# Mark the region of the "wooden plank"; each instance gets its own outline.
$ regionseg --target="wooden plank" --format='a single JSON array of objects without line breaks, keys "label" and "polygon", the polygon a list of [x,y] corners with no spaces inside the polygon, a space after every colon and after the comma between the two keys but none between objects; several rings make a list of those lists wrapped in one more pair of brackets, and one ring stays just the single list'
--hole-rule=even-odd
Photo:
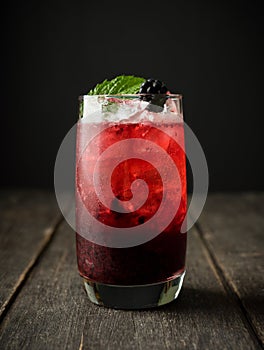
[{"label": "wooden plank", "polygon": [[30,270],[34,265],[38,257],[50,240],[60,217],[54,196],[49,192],[45,191],[27,190],[1,190],[0,195],[0,283],[1,287],[0,296],[0,320],[4,314],[6,309],[17,292],[25,280]]},{"label": "wooden plank", "polygon": [[177,301],[161,308],[152,310],[136,311],[113,310],[97,306],[88,301],[77,272],[75,252],[75,237],[68,225],[62,224],[38,264],[31,273],[29,278],[10,309],[2,324],[0,334],[0,343],[4,349],[107,349],[213,349],[228,349],[232,348],[247,349],[257,349],[258,347],[241,317],[239,308],[228,298],[223,287],[216,274],[208,256],[195,229],[189,234],[188,255],[188,267],[187,276],[182,293]]},{"label": "wooden plank", "polygon": [[206,206],[202,215],[199,220],[199,225],[202,237],[219,272],[227,282],[227,286],[240,303],[260,342],[264,343],[264,281],[263,277],[264,265],[264,193],[246,193],[242,194],[216,194],[209,196]]}]

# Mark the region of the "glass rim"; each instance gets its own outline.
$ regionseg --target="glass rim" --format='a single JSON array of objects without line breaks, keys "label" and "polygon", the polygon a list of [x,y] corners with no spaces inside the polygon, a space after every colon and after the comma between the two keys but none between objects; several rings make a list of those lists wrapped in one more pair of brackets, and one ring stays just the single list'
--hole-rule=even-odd
[{"label": "glass rim", "polygon": [[163,98],[167,98],[182,99],[183,95],[178,93],[174,94],[175,93],[169,94],[162,94],[144,93],[139,93],[135,94],[103,94],[93,95],[83,94],[79,95],[79,98],[82,99],[86,97],[100,97],[119,98],[117,97],[126,98],[124,97],[128,98],[135,99],[139,97],[140,96],[144,97],[145,96],[162,96]]}]

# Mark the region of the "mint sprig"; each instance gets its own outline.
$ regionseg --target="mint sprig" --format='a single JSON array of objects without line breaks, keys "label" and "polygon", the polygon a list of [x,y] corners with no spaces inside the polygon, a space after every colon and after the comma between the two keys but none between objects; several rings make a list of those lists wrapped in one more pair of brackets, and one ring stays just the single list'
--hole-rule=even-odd
[{"label": "mint sprig", "polygon": [[120,75],[122,76],[118,76],[110,81],[106,79],[101,83],[98,84],[92,89],[88,92],[88,95],[102,95],[106,94],[108,95],[129,94],[134,94],[139,92],[139,89],[141,85],[145,80],[144,78],[139,77]]}]

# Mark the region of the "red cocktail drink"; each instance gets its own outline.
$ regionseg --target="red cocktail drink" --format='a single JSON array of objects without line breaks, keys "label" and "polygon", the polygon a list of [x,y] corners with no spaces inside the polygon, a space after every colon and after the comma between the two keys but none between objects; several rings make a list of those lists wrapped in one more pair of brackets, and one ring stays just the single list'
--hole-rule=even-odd
[{"label": "red cocktail drink", "polygon": [[[144,102],[129,99],[119,102],[127,113],[131,105],[131,116],[122,118],[122,111],[119,110],[118,120],[110,120],[113,116],[113,110],[104,118],[97,121],[101,114],[94,112],[92,118],[86,117],[79,120],[77,133],[76,198],[77,255],[79,272],[90,286],[97,284],[122,287],[157,285],[163,285],[170,283],[184,274],[185,267],[186,235],[183,228],[183,224],[186,214],[186,169],[184,145],[184,127],[182,117],[173,103],[169,100],[167,111],[159,113],[146,110]],[[127,235],[128,245],[125,240],[120,244],[112,244],[115,233]],[[133,245],[129,240],[133,234],[136,238],[135,230],[141,230]],[[155,217],[160,210],[160,216]],[[176,100],[181,98],[176,96]]]}]

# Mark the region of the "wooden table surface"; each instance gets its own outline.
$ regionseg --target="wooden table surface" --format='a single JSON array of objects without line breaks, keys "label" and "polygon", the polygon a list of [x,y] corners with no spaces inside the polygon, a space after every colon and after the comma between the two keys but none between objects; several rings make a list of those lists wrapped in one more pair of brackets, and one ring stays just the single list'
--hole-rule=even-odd
[{"label": "wooden table surface", "polygon": [[157,309],[140,311],[113,310],[97,306],[88,301],[77,272],[74,233],[65,222],[58,210],[53,193],[35,190],[0,190],[0,208],[1,212],[0,235],[0,349],[161,349],[262,349],[264,342],[263,313],[264,303],[263,263],[264,223],[264,193],[210,194],[203,213],[188,237],[187,272],[182,291],[178,299],[172,303]]}]

